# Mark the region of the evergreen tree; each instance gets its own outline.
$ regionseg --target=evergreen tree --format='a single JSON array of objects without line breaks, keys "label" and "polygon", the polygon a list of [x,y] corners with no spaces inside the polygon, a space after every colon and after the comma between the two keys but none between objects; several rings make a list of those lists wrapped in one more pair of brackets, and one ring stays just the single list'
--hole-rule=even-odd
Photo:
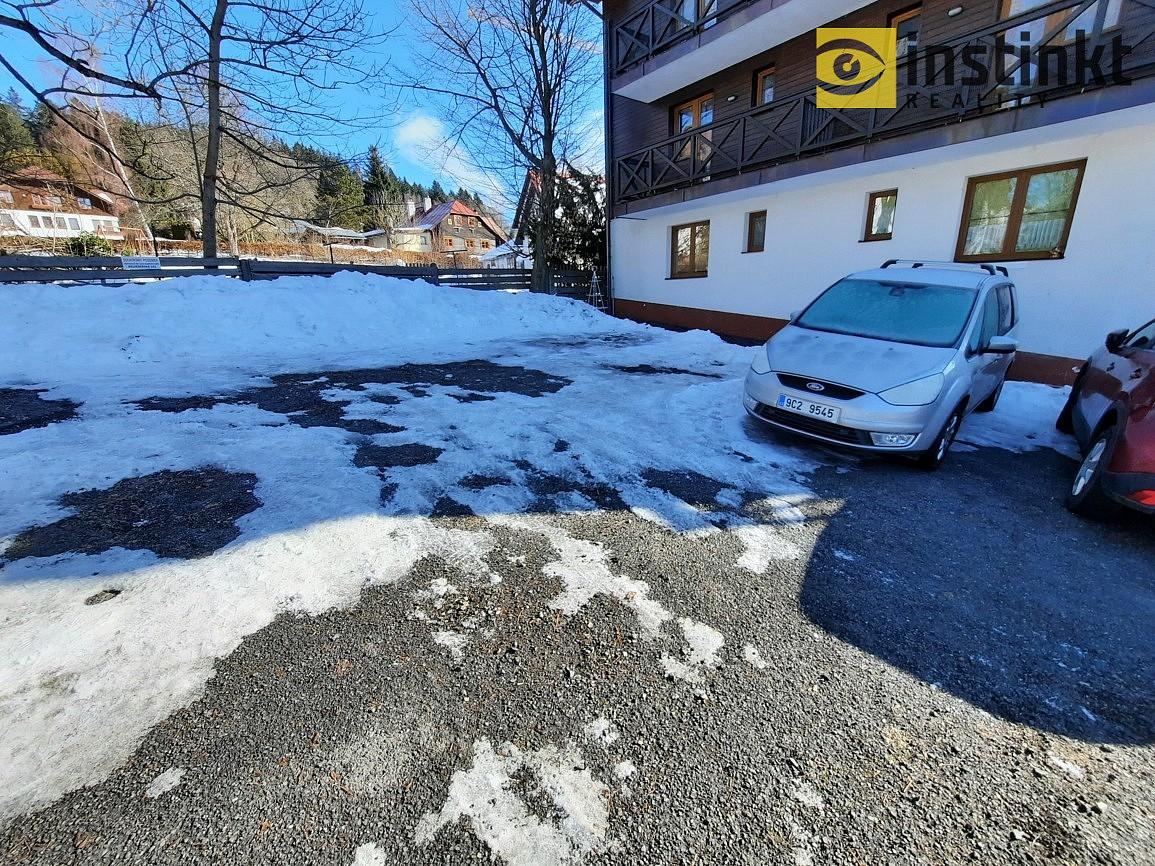
[{"label": "evergreen tree", "polygon": [[25,122],[23,109],[18,94],[11,88],[5,99],[0,105],[0,171],[8,171],[34,161],[37,151],[36,144],[31,131]]},{"label": "evergreen tree", "polygon": [[551,268],[594,269],[605,271],[606,217],[604,179],[593,175],[587,175],[570,168],[568,174],[557,178],[556,197],[558,212],[556,241],[552,254],[546,256],[546,265]]},{"label": "evergreen tree", "polygon": [[360,230],[365,220],[364,193],[363,183],[359,174],[345,162],[328,154],[325,161],[320,164],[317,183],[317,203],[313,218],[321,225],[341,227]]},{"label": "evergreen tree", "polygon": [[431,201],[434,205],[448,201],[449,197],[438,180],[434,180],[427,193]]}]

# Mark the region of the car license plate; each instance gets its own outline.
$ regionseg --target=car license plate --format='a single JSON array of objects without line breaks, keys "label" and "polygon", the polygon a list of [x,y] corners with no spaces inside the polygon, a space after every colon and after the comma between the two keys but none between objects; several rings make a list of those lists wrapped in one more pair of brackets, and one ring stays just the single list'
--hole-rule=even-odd
[{"label": "car license plate", "polygon": [[781,409],[831,422],[838,422],[840,415],[840,409],[797,398],[786,394],[781,394],[777,401],[777,406]]}]

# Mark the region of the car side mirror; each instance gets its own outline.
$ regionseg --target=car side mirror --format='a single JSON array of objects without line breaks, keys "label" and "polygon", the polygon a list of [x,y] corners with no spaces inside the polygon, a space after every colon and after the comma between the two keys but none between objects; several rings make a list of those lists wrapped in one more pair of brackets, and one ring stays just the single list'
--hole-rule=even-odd
[{"label": "car side mirror", "polygon": [[1129,331],[1125,329],[1121,329],[1110,332],[1106,337],[1105,344],[1109,353],[1115,353],[1120,349],[1128,335]]},{"label": "car side mirror", "polygon": [[999,336],[994,336],[988,342],[984,350],[985,353],[1002,354],[1011,354],[1017,351],[1018,345],[1017,341],[1007,337]]}]

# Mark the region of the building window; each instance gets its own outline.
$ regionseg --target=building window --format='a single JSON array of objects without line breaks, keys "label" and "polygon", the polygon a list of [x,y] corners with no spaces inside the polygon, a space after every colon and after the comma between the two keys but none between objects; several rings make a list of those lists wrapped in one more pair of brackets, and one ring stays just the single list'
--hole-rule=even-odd
[{"label": "building window", "polygon": [[477,227],[478,223],[477,218],[473,217],[468,217],[468,225],[471,227]]},{"label": "building window", "polygon": [[453,237],[444,237],[443,240],[443,245],[444,249],[452,249],[454,242]]},{"label": "building window", "polygon": [[747,221],[746,252],[751,253],[764,251],[765,245],[765,235],[767,211],[753,212],[747,215]]},{"label": "building window", "polygon": [[68,220],[68,225],[70,229],[78,231],[80,230],[80,226],[79,219],[71,216]]},{"label": "building window", "polygon": [[703,277],[707,275],[709,248],[709,221],[673,226],[672,231],[671,278]]},{"label": "building window", "polygon": [[56,227],[59,229],[67,229],[67,223],[64,217],[56,217]]},{"label": "building window", "polygon": [[892,238],[898,193],[896,189],[871,193],[869,197],[863,241],[871,241],[888,240]]},{"label": "building window", "polygon": [[[713,122],[713,94],[710,93],[676,107],[674,111],[675,134],[682,134]],[[699,142],[696,152],[697,158],[703,162],[709,159],[710,146],[704,142]],[[688,159],[693,151],[691,137],[678,152],[676,159]],[[707,132],[701,135],[708,141],[711,133]]]},{"label": "building window", "polygon": [[35,215],[29,215],[28,217],[29,223],[32,228],[41,228],[39,217]]},{"label": "building window", "polygon": [[14,203],[14,198],[12,192],[4,189],[0,189],[0,203],[10,204]]},{"label": "building window", "polygon": [[711,123],[713,119],[713,94],[709,93],[676,107],[674,111],[674,118],[675,134],[680,134]]},{"label": "building window", "polygon": [[888,16],[888,26],[896,31],[896,58],[900,60],[909,54],[913,54],[917,51],[919,36],[921,12],[921,4]]},{"label": "building window", "polygon": [[0,226],[7,228],[16,228],[16,224],[13,218],[10,214],[0,212]]},{"label": "building window", "polygon": [[61,207],[63,203],[61,196],[57,195],[45,195],[34,193],[32,196],[33,203],[42,207]]},{"label": "building window", "polygon": [[1028,259],[1055,259],[1063,257],[1086,163],[1086,159],[1073,162],[978,177],[969,179],[955,259],[959,261],[997,261]]},{"label": "building window", "polygon": [[81,209],[92,209],[93,205],[91,199],[86,197],[78,197],[77,199],[78,207]]},{"label": "building window", "polygon": [[481,249],[485,250],[489,250],[491,247],[491,241],[482,239],[480,242]]},{"label": "building window", "polygon": [[755,105],[767,105],[773,102],[774,98],[775,72],[775,68],[772,66],[757,73],[755,87]]},{"label": "building window", "polygon": [[428,245],[428,237],[424,235],[423,234],[420,238],[420,243],[423,247]]}]

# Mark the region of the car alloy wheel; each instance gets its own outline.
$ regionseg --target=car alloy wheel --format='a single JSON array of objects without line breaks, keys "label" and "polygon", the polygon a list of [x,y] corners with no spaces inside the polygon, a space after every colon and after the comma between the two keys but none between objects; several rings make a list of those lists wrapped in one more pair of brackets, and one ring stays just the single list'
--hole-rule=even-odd
[{"label": "car alloy wheel", "polygon": [[931,448],[920,457],[919,464],[924,468],[930,470],[937,469],[945,458],[957,434],[964,414],[960,405],[947,420]]},{"label": "car alloy wheel", "polygon": [[1073,512],[1082,516],[1098,519],[1105,519],[1113,516],[1120,510],[1120,506],[1105,493],[1102,484],[1103,476],[1109,466],[1115,443],[1115,428],[1108,428],[1099,434],[1087,452],[1074,477],[1067,500],[1067,507]]}]

